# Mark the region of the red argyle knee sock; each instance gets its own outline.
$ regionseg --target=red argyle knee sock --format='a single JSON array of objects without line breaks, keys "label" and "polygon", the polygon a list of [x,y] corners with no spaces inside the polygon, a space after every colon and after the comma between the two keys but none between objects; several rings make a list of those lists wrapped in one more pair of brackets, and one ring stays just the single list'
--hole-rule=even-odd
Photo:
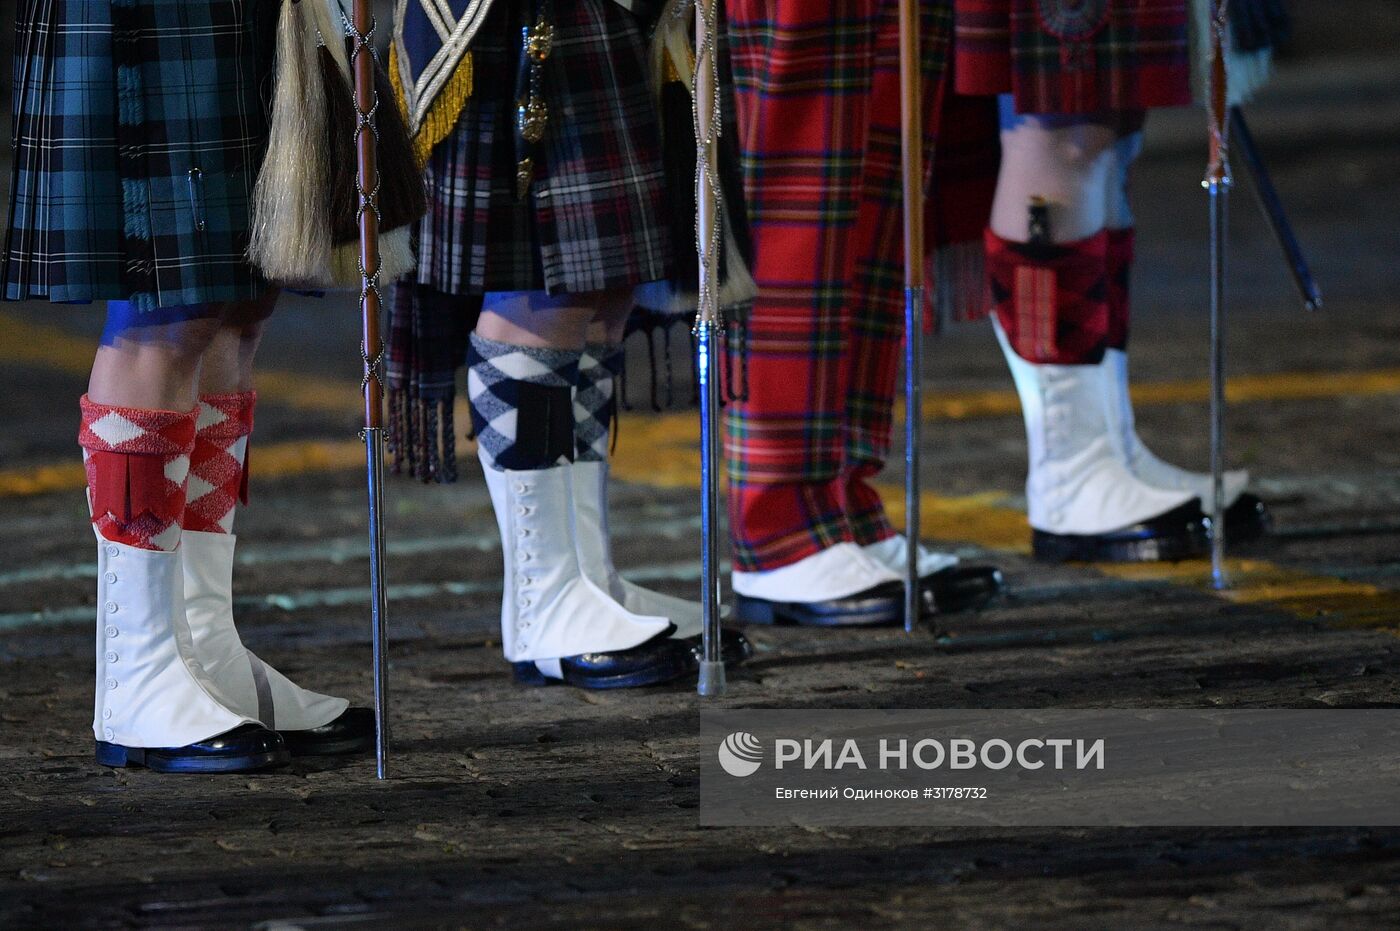
[{"label": "red argyle knee sock", "polygon": [[189,485],[184,518],[184,529],[212,533],[232,533],[236,504],[247,501],[247,443],[253,427],[256,392],[248,392],[201,396],[193,453],[191,457]]},{"label": "red argyle knee sock", "polygon": [[194,445],[196,413],[135,409],[96,404],[84,396],[80,402],[82,422],[78,441],[83,450],[93,524],[104,539],[144,549],[170,551],[178,547],[191,455]]},{"label": "red argyle knee sock", "polygon": [[989,230],[985,232],[987,274],[993,308],[1015,351],[1025,360],[1039,364],[1096,364],[1103,359],[1109,331],[1106,272],[1107,233],[1103,232],[1077,242],[1051,245],[1017,243],[1002,239]]},{"label": "red argyle knee sock", "polygon": [[1108,331],[1107,348],[1126,350],[1130,324],[1130,279],[1135,250],[1135,230],[1131,227],[1119,229],[1108,229],[1107,234],[1106,267],[1107,273]]}]

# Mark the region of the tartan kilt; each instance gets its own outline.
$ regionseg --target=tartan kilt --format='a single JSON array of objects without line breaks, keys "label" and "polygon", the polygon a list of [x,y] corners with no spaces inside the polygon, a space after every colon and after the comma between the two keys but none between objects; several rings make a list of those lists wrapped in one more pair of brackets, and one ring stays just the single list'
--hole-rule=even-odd
[{"label": "tartan kilt", "polygon": [[266,286],[245,258],[250,226],[249,202],[267,138],[266,109],[261,93],[271,72],[278,4],[272,0],[20,0],[14,61],[14,155],[7,234],[0,269],[5,300],[45,299],[66,303],[127,299],[137,311],[256,297]]},{"label": "tartan kilt", "polygon": [[972,95],[1012,93],[1017,113],[1054,114],[1088,114],[1182,105],[1191,103],[1186,0],[955,0],[954,57],[955,86],[958,93]]},{"label": "tartan kilt", "polygon": [[543,96],[551,115],[535,154],[534,181],[526,198],[516,197],[515,94],[521,46],[520,29],[534,4],[497,2],[472,44],[474,88],[453,132],[434,148],[425,171],[429,209],[419,228],[418,283],[445,294],[475,295],[490,291],[546,290],[550,293],[582,293],[623,288],[668,277],[672,261],[665,179],[656,102],[648,77],[646,23],[613,0],[572,0],[553,5],[555,32],[552,50],[543,67]]}]

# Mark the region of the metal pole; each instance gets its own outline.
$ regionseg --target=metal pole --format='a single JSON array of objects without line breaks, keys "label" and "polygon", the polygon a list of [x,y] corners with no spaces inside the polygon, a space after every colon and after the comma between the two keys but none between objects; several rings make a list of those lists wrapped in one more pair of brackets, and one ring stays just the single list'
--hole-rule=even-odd
[{"label": "metal pole", "polygon": [[718,523],[719,442],[717,427],[719,415],[718,357],[721,331],[718,266],[721,236],[716,146],[721,124],[716,67],[716,0],[698,0],[696,7],[696,54],[694,78],[694,121],[697,150],[696,196],[697,200],[697,250],[699,258],[699,306],[695,325],[701,425],[702,531],[702,649],[697,690],[701,696],[722,696],[727,686],[721,650]]},{"label": "metal pole", "polygon": [[925,290],[923,114],[922,110],[919,6],[915,0],[899,0],[902,159],[904,210],[905,300],[905,492],[906,526],[905,631],[912,632],[921,615],[919,547],[921,525],[920,504],[921,394],[922,322]]},{"label": "metal pole", "polygon": [[1289,220],[1280,197],[1275,187],[1241,109],[1235,106],[1230,108],[1230,130],[1252,178],[1259,203],[1280,246],[1306,310],[1317,311],[1322,309],[1322,295]]},{"label": "metal pole", "polygon": [[1211,17],[1212,63],[1210,86],[1210,159],[1204,184],[1209,194],[1210,278],[1211,457],[1213,491],[1211,567],[1213,585],[1217,590],[1228,587],[1224,563],[1226,546],[1224,476],[1224,424],[1225,410],[1224,317],[1228,207],[1228,194],[1232,182],[1228,157],[1228,119],[1226,73],[1223,51],[1228,29],[1228,0],[1215,0]]},{"label": "metal pole", "polygon": [[358,212],[360,240],[361,306],[363,325],[362,356],[365,368],[362,383],[364,398],[366,458],[369,517],[371,604],[374,704],[376,723],[376,769],[379,780],[387,777],[388,734],[387,679],[387,595],[384,570],[385,536],[382,518],[383,456],[383,388],[380,370],[384,348],[380,333],[381,296],[378,287],[380,266],[378,197],[380,182],[377,160],[377,132],[373,118],[379,103],[375,86],[372,42],[375,25],[372,0],[354,0],[352,65],[357,123],[356,128]]}]

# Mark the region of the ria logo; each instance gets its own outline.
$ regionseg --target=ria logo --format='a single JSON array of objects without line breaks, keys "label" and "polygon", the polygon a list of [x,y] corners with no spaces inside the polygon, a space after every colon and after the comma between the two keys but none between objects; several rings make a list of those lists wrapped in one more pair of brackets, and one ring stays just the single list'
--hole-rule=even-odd
[{"label": "ria logo", "polygon": [[727,774],[739,778],[750,776],[760,768],[762,757],[762,745],[758,738],[746,732],[733,732],[721,744],[718,751],[718,758],[721,766]]}]

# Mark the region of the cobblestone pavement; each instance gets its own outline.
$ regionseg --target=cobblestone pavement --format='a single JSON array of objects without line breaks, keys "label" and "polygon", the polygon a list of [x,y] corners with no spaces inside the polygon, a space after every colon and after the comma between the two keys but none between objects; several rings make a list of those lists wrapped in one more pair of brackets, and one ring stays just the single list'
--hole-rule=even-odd
[{"label": "cobblestone pavement", "polygon": [[[92,313],[30,306],[0,309],[6,364],[0,382],[0,730],[0,927],[575,927],[1351,928],[1400,926],[1400,831],[1386,828],[1153,830],[698,828],[698,700],[689,684],[617,695],[514,686],[495,642],[500,568],[489,504],[474,464],[455,487],[391,483],[393,778],[377,783],[369,761],[305,762],[259,777],[168,777],[99,768],[91,761],[90,543],[77,484],[74,397],[82,387],[96,325]],[[982,327],[958,329],[929,348],[925,531],[1006,568],[1012,594],[985,612],[948,619],[943,633],[756,631],[757,657],[735,673],[721,707],[1347,707],[1400,705],[1400,327],[1395,314],[1395,206],[1400,200],[1400,75],[1390,57],[1299,54],[1252,113],[1327,295],[1326,312],[1304,316],[1242,180],[1236,197],[1230,361],[1238,402],[1231,410],[1229,450],[1276,508],[1278,534],[1236,557],[1232,595],[1208,592],[1201,564],[1140,570],[1039,566],[1028,560],[1020,497],[1025,441],[1002,360]],[[251,508],[240,518],[239,621],[255,651],[307,686],[368,700],[365,534],[356,422],[356,321],[350,306],[287,300],[267,343]],[[1181,112],[1156,121],[1138,177],[1141,263],[1134,363],[1142,431],[1150,444],[1185,464],[1205,464],[1205,258],[1201,115]],[[694,589],[697,542],[693,415],[631,415],[623,420],[614,513],[621,561],[631,574],[679,595]],[[1394,48],[1393,13],[1352,0],[1330,6],[1371,16],[1381,48]],[[1325,45],[1335,23],[1307,20]]]}]

